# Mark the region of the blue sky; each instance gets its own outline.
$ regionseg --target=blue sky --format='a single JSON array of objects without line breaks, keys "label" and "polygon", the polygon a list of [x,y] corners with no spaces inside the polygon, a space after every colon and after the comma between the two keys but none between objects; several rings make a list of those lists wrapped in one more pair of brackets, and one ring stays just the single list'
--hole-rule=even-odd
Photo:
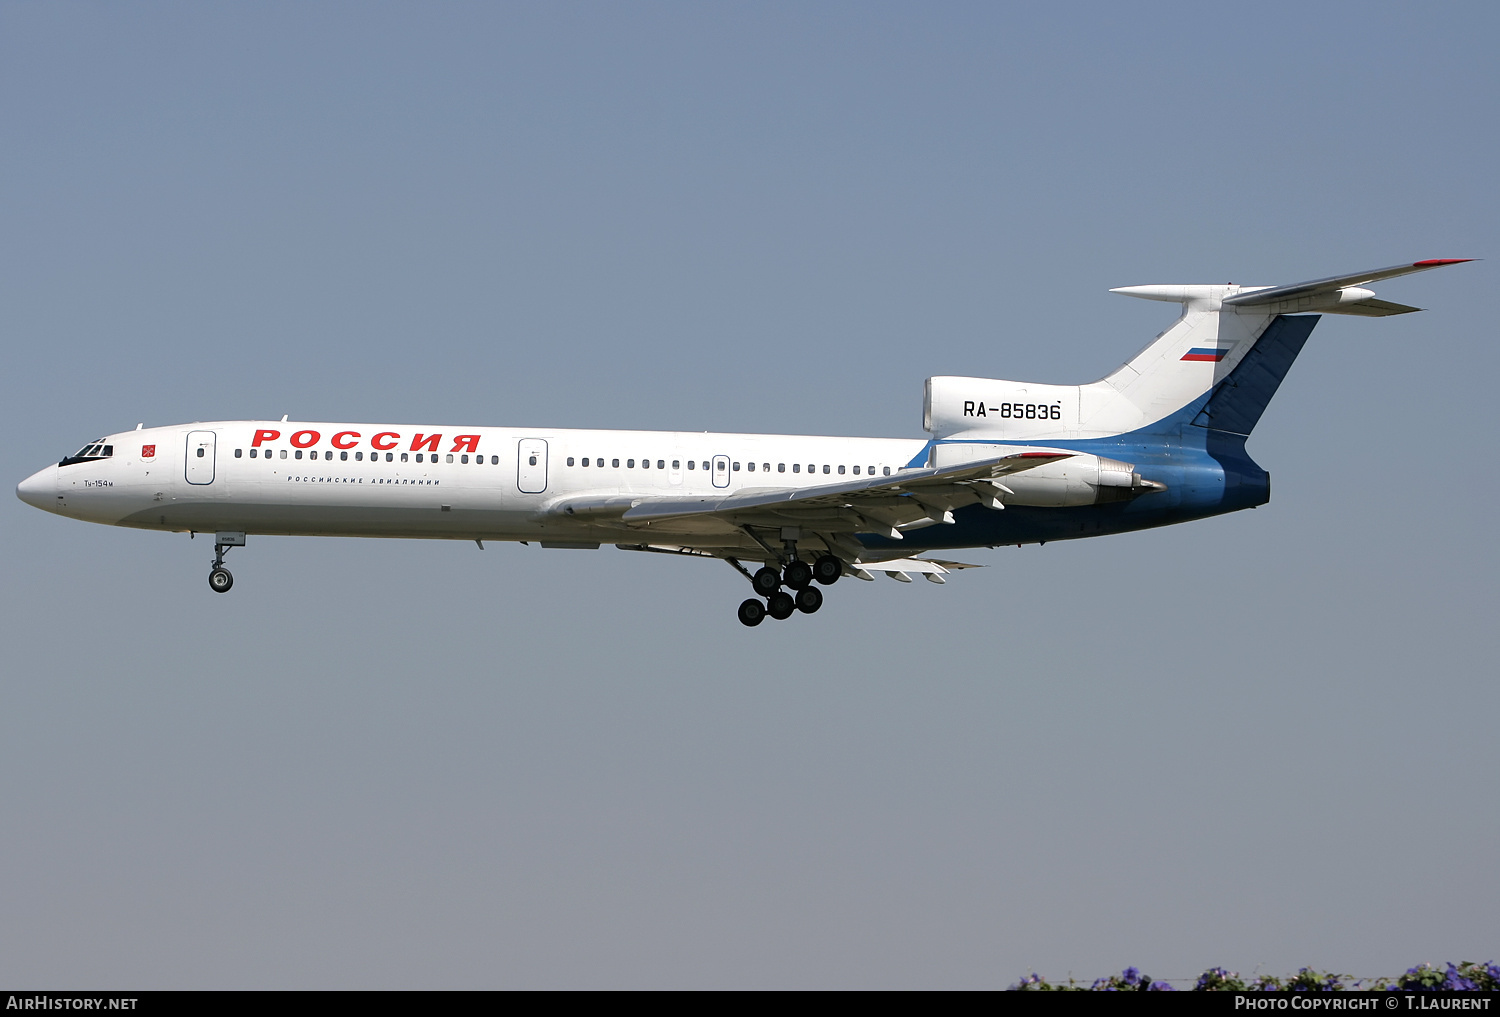
[{"label": "blue sky", "polygon": [[[204,542],[88,525],[0,505],[0,857],[0,981],[135,987],[972,987],[1141,966],[1158,978],[1315,965],[1359,975],[1495,954],[1497,927],[1496,554],[1490,261],[1385,284],[1380,295],[1432,309],[1392,320],[1324,318],[1250,444],[1274,480],[1268,507],[1162,531],[970,555],[988,567],[933,585],[839,584],[818,616],[746,631],[733,620],[743,581],[717,563],[453,543],[255,537],[233,556],[234,593],[209,593]],[[248,417],[919,436],[922,378],[948,373],[1072,383],[1102,376],[1168,323],[1171,308],[1108,295],[1109,286],[1164,282],[1280,283],[1416,259],[1496,254],[1494,5],[894,4],[59,4],[0,7],[0,389],[12,483],[99,434],[133,425]]]}]

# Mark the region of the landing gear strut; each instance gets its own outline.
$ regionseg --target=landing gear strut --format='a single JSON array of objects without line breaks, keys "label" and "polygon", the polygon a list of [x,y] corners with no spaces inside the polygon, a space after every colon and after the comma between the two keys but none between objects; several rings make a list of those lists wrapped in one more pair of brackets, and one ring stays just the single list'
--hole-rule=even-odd
[{"label": "landing gear strut", "polygon": [[208,579],[210,589],[217,593],[226,593],[233,587],[233,576],[223,565],[224,556],[229,548],[245,545],[245,534],[241,532],[220,532],[216,534],[214,547],[215,553]]}]

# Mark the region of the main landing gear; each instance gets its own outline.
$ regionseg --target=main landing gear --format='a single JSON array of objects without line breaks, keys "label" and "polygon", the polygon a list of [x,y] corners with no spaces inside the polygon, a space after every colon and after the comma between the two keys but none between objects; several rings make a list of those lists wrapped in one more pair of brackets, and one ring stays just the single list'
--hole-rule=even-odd
[{"label": "main landing gear", "polygon": [[223,567],[224,556],[229,548],[245,545],[245,534],[241,532],[220,532],[216,534],[214,547],[215,553],[208,579],[210,589],[217,593],[226,593],[232,588],[234,580],[230,571]]},{"label": "main landing gear", "polygon": [[841,559],[829,554],[822,555],[810,564],[795,556],[795,548],[789,548],[792,555],[781,570],[768,566],[762,567],[750,577],[754,591],[766,601],[754,598],[743,601],[738,607],[738,617],[741,623],[750,627],[758,626],[767,615],[777,620],[785,620],[798,611],[807,614],[816,613],[824,603],[823,593],[813,584],[830,585],[843,576],[844,568]]}]

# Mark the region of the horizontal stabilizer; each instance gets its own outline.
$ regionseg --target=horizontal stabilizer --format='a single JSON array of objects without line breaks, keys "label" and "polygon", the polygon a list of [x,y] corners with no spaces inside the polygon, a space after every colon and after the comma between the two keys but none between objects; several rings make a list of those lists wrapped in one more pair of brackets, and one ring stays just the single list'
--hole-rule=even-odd
[{"label": "horizontal stabilizer", "polygon": [[1301,310],[1313,310],[1381,316],[1418,310],[1410,306],[1388,304],[1384,306],[1402,310],[1383,310],[1376,313],[1343,309],[1373,301],[1374,294],[1358,288],[1370,283],[1454,264],[1464,263],[1474,259],[1431,259],[1396,266],[1281,286],[1248,289],[1223,299],[1224,306],[1241,307],[1265,307],[1278,313],[1294,313]]}]

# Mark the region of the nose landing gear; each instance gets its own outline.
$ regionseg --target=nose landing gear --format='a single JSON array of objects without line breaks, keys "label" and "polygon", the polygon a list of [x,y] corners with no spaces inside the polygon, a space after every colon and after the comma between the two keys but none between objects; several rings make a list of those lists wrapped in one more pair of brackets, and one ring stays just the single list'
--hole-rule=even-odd
[{"label": "nose landing gear", "polygon": [[244,532],[217,532],[215,538],[215,555],[208,578],[210,589],[217,593],[226,593],[233,587],[233,576],[223,565],[224,556],[228,549],[245,545],[246,540]]}]

